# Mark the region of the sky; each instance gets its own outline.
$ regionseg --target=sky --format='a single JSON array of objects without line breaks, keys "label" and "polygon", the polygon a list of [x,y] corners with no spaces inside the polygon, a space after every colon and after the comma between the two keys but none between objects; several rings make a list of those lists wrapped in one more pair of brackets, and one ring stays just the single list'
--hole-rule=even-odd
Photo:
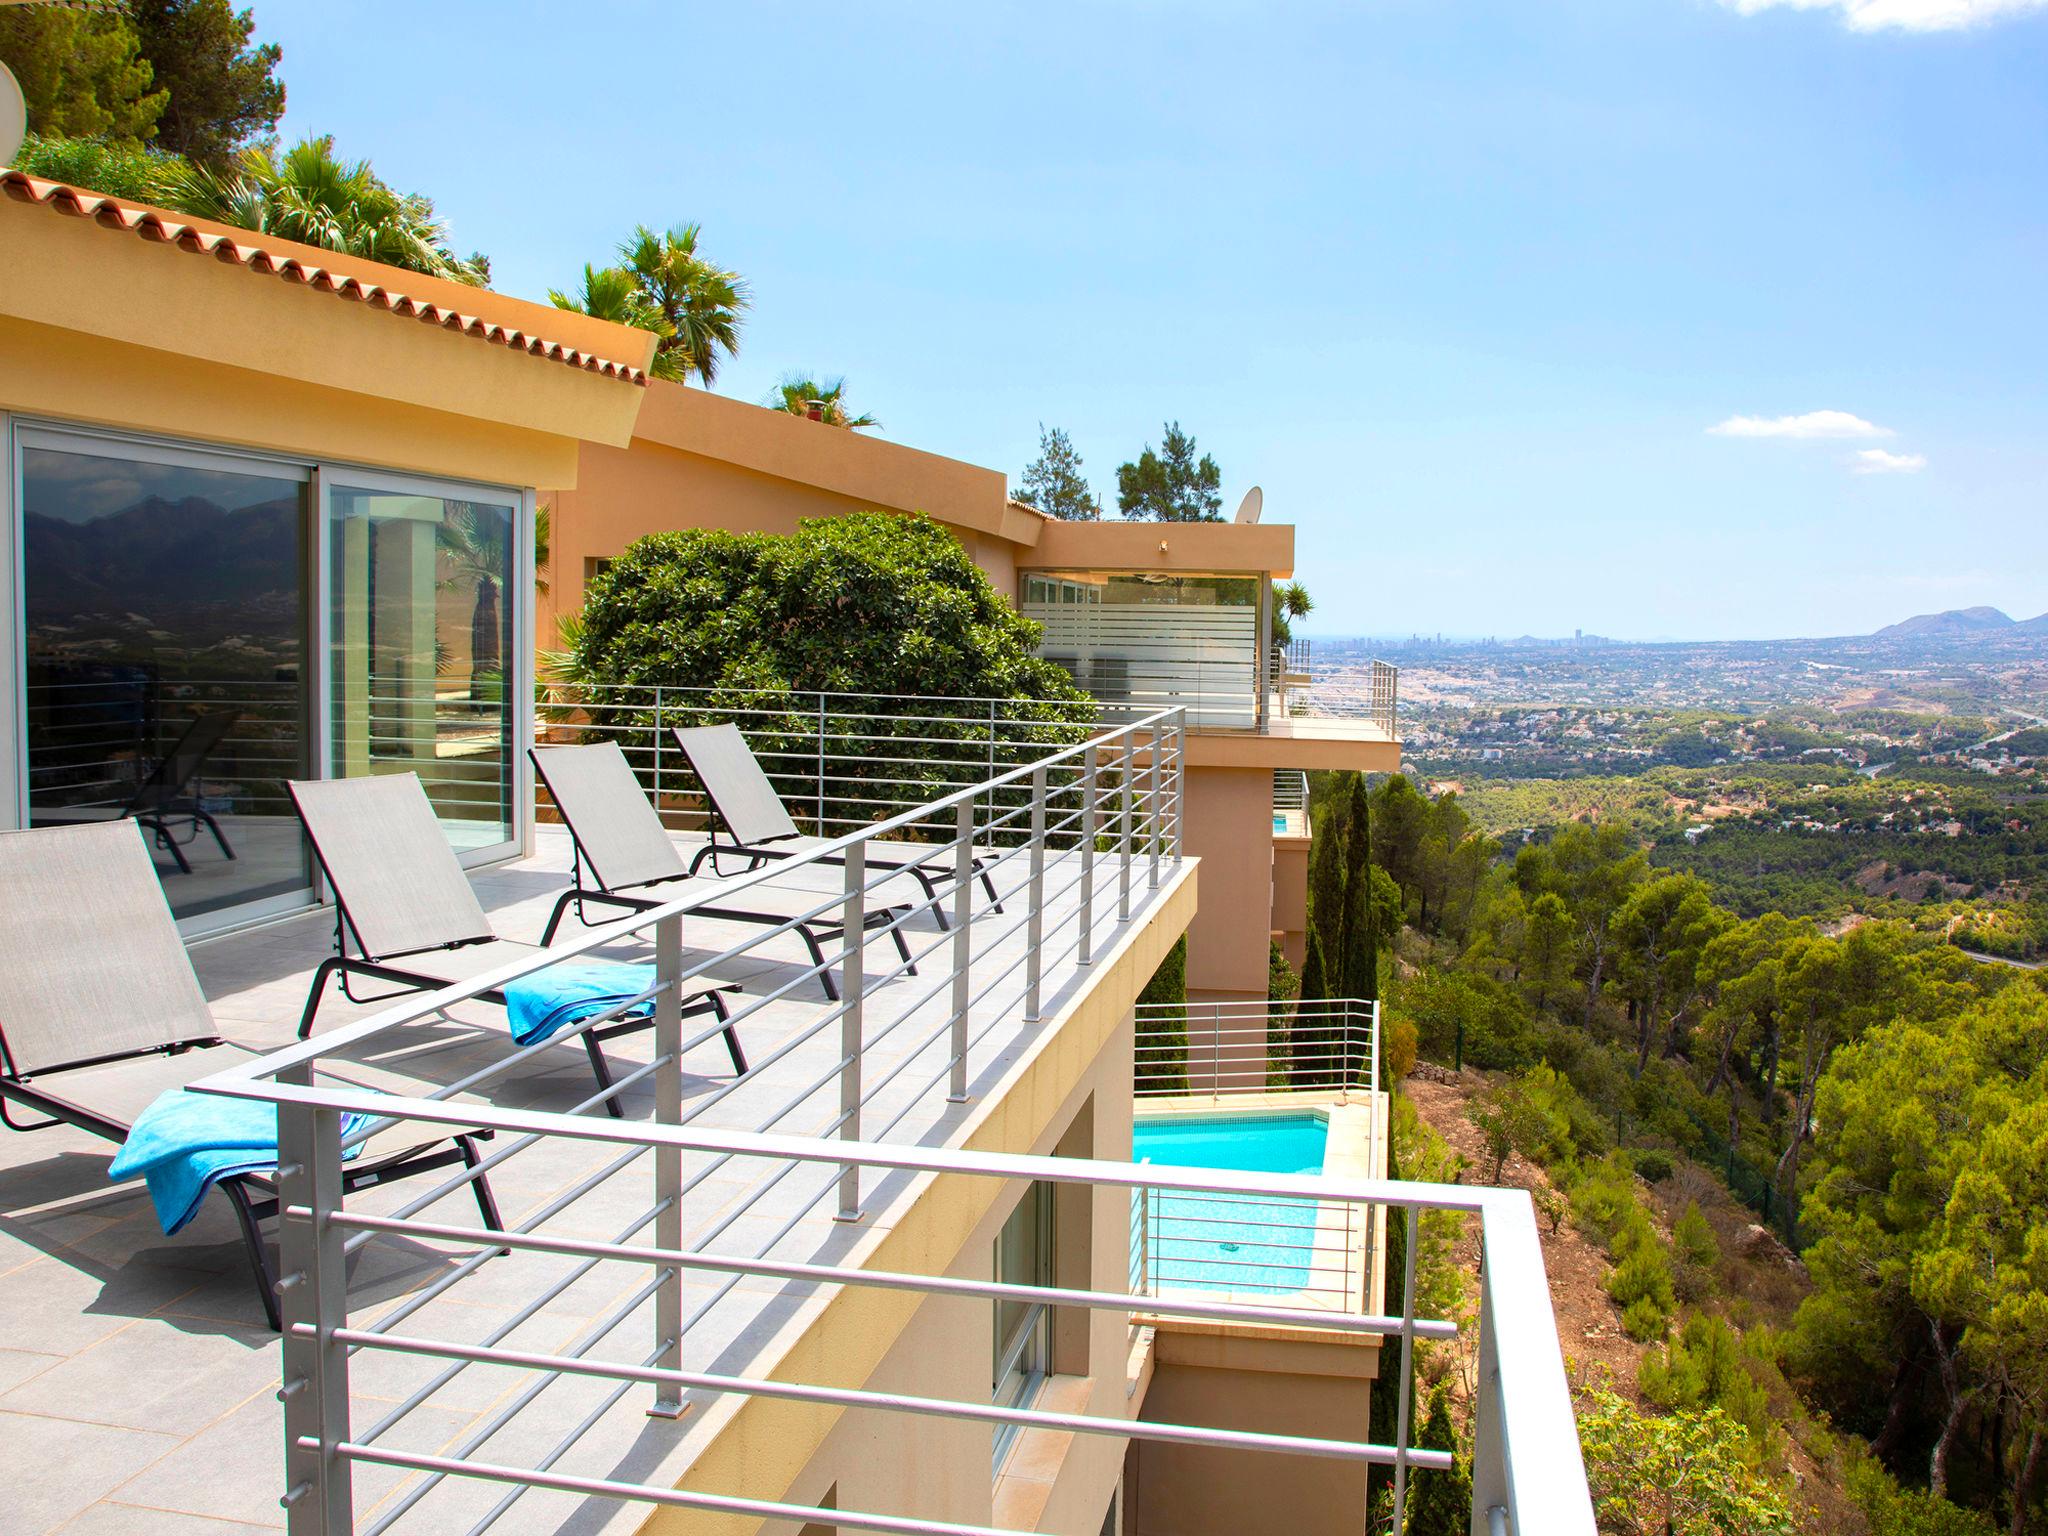
[{"label": "sky", "polygon": [[329,133],[395,185],[432,195],[460,250],[488,253],[497,289],[539,299],[609,255],[634,224],[702,223],[704,252],[751,281],[755,305],[718,391],[757,401],[787,372],[839,375],[889,439],[1021,475],[1044,424],[1067,430],[1112,510],[1116,469],[1176,419],[1221,466],[1226,513],[1255,482],[1270,520],[1297,524],[1297,573],[1317,602],[1307,635],[1563,635],[1712,639],[1860,633],[1919,611],[1987,603],[2030,618],[2048,605],[2048,0],[1395,0],[1327,5],[1186,0],[832,6],[249,0],[289,87],[285,134]]}]

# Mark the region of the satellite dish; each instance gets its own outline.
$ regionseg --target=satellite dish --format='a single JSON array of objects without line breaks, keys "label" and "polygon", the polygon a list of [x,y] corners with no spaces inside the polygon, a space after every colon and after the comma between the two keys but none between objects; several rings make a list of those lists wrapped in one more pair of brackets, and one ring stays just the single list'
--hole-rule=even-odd
[{"label": "satellite dish", "polygon": [[19,84],[4,64],[0,64],[0,164],[11,164],[23,141],[26,131],[26,114],[24,97]]},{"label": "satellite dish", "polygon": [[1258,523],[1262,511],[1263,499],[1262,490],[1257,486],[1253,486],[1245,495],[1234,518],[1235,523],[1242,525],[1254,525]]}]

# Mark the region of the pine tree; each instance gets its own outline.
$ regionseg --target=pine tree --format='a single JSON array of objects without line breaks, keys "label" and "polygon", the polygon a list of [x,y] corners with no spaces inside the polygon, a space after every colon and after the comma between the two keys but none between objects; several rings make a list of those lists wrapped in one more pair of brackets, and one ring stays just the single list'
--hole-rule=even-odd
[{"label": "pine tree", "polygon": [[1048,429],[1040,422],[1039,456],[1025,470],[1014,499],[1061,520],[1094,521],[1101,518],[1101,507],[1083,473],[1083,462],[1066,432],[1058,428]]},{"label": "pine tree", "polygon": [[1118,511],[1129,521],[1221,521],[1220,471],[1212,456],[1204,454],[1197,460],[1195,438],[1182,432],[1177,422],[1166,423],[1161,448],[1157,454],[1148,443],[1137,460],[1118,467]]}]

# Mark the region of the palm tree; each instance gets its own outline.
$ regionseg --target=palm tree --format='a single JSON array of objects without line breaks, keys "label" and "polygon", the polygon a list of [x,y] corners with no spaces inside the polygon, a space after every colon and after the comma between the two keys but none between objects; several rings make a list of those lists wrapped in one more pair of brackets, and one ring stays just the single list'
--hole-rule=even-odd
[{"label": "palm tree", "polygon": [[879,420],[871,415],[850,416],[844,401],[846,382],[843,377],[821,381],[802,374],[792,374],[786,376],[764,403],[777,410],[849,429],[863,429],[881,426]]},{"label": "palm tree", "polygon": [[1296,580],[1283,584],[1275,584],[1273,590],[1272,632],[1275,645],[1284,649],[1292,640],[1291,621],[1305,617],[1313,611],[1314,603],[1304,585]]},{"label": "palm tree", "polygon": [[305,139],[279,157],[274,145],[246,149],[223,169],[193,166],[177,174],[168,190],[170,206],[200,217],[472,285],[483,281],[477,262],[457,257],[448,243],[448,231],[427,197],[397,192],[377,177],[367,160],[346,161],[336,157],[331,135]]},{"label": "palm tree", "polygon": [[557,308],[578,312],[603,320],[653,332],[657,338],[657,349],[648,371],[654,377],[680,381],[688,377],[687,359],[671,348],[672,334],[665,320],[648,299],[633,272],[623,267],[597,267],[585,264],[580,292],[570,293],[550,289],[549,298]]},{"label": "palm tree", "polygon": [[620,255],[648,304],[663,320],[666,332],[657,354],[671,354],[683,364],[682,372],[657,372],[664,377],[682,378],[694,372],[708,389],[715,377],[721,354],[735,356],[742,312],[752,304],[749,286],[737,273],[717,267],[698,254],[699,224],[680,224],[660,233],[642,224],[620,248]]}]

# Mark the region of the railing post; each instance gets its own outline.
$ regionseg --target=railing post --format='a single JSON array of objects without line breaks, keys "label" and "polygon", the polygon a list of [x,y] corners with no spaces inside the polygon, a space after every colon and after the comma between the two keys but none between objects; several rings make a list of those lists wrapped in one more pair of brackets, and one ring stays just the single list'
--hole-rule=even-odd
[{"label": "railing post", "polygon": [[1135,731],[1125,726],[1121,768],[1120,795],[1119,874],[1119,923],[1128,923],[1131,915],[1131,871],[1134,824],[1134,793]]},{"label": "railing post", "polygon": [[[682,926],[680,914],[660,919],[654,932],[658,992],[654,1000],[655,1123],[666,1126],[680,1125],[682,1115],[682,1022],[681,1018]],[[658,1146],[654,1156],[656,1213],[655,1240],[658,1247],[673,1251],[683,1247],[682,1182],[682,1152],[678,1147]],[[681,1269],[669,1265],[660,1269],[661,1285],[655,1297],[656,1366],[679,1371],[682,1363],[683,1302]],[[684,1412],[680,1389],[671,1384],[658,1384],[649,1411],[654,1417],[677,1418]]]},{"label": "railing post", "polygon": [[825,823],[826,770],[827,696],[822,690],[818,697],[816,813],[816,823],[817,835],[821,837],[829,836]]},{"label": "railing post", "polygon": [[949,1101],[963,1103],[968,1099],[968,1016],[971,998],[972,903],[974,884],[974,803],[971,796],[961,800],[956,811],[956,858],[954,871],[952,957],[953,971]]},{"label": "railing post", "polygon": [[[846,849],[842,924],[840,1126],[841,1140],[859,1141],[862,1082],[865,916],[865,841],[856,841]],[[860,1171],[857,1164],[843,1164],[839,1180],[838,1220],[857,1221],[860,1217]]]},{"label": "railing post", "polygon": [[1174,860],[1177,865],[1182,861],[1185,838],[1185,782],[1187,750],[1187,712],[1183,706],[1177,712],[1174,803]]},{"label": "railing post", "polygon": [[1491,1287],[1482,1276],[1472,1454],[1473,1531],[1508,1529],[1505,1517],[1494,1521],[1493,1510],[1506,1508],[1508,1501],[1507,1452],[1501,1394],[1500,1365]]},{"label": "railing post", "polygon": [[1141,1185],[1138,1190],[1139,1202],[1139,1294],[1153,1295],[1150,1250],[1150,1208],[1151,1202],[1150,1187]]},{"label": "railing post", "polygon": [[655,685],[653,740],[654,758],[653,791],[653,802],[658,815],[663,807],[663,769],[664,763],[663,740],[663,712],[662,685]]},{"label": "railing post", "polygon": [[1080,855],[1081,863],[1077,965],[1086,966],[1092,963],[1092,938],[1094,907],[1094,866],[1096,854],[1099,776],[1096,746],[1092,742],[1084,747],[1082,758],[1082,803],[1080,815]]},{"label": "railing post", "polygon": [[1149,886],[1156,891],[1161,881],[1161,845],[1165,835],[1165,820],[1162,779],[1162,759],[1165,733],[1162,726],[1155,723],[1150,737],[1148,766]]},{"label": "railing post", "polygon": [[1024,1019],[1035,1022],[1041,1014],[1043,940],[1045,839],[1047,815],[1047,771],[1042,765],[1033,769],[1031,776],[1030,836],[1026,936],[1026,971]]},{"label": "railing post", "polygon": [[1415,1286],[1416,1250],[1419,1238],[1419,1208],[1411,1205],[1405,1208],[1406,1232],[1402,1312],[1401,1375],[1399,1380],[1393,1500],[1395,1530],[1404,1530],[1413,1387],[1412,1366],[1415,1312]]},{"label": "railing post", "polygon": [[[349,1536],[353,1529],[352,1468],[334,1447],[350,1438],[348,1352],[332,1335],[348,1323],[344,1235],[328,1227],[329,1218],[342,1207],[341,1112],[280,1103],[279,1120],[280,1298],[282,1377],[279,1395],[284,1409],[287,1528],[291,1536]],[[311,1082],[310,1066],[283,1073],[283,1080],[303,1087]]]}]

